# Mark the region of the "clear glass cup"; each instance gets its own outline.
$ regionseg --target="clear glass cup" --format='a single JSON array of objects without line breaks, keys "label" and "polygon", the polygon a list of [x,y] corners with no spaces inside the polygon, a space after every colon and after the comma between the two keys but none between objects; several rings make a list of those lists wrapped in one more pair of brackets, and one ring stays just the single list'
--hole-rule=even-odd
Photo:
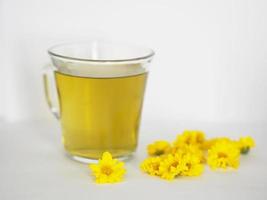
[{"label": "clear glass cup", "polygon": [[115,44],[110,42],[92,41],[91,42],[63,44],[54,46],[48,50],[52,63],[46,66],[43,75],[45,89],[46,99],[52,112],[60,122],[62,130],[62,140],[66,151],[73,159],[84,162],[89,162],[96,159],[99,159],[104,151],[109,151],[114,157],[121,158],[127,158],[135,151],[138,141],[138,135],[145,89],[148,72],[148,67],[155,53],[150,49],[120,44]]}]

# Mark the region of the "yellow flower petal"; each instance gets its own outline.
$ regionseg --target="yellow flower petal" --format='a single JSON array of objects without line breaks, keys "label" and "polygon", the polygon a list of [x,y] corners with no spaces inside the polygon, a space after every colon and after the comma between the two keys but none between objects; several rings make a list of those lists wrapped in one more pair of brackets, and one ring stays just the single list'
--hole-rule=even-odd
[{"label": "yellow flower petal", "polygon": [[185,144],[190,145],[188,144],[195,145],[202,145],[205,141],[205,136],[204,132],[196,130],[185,130],[181,135],[177,135],[177,137],[175,141],[174,142],[174,146],[178,146],[182,144]]},{"label": "yellow flower petal", "polygon": [[149,158],[148,158],[143,161],[140,166],[141,170],[149,174],[149,175],[156,176],[160,175],[159,169],[160,163],[162,159],[161,157],[151,157]]},{"label": "yellow flower petal", "polygon": [[208,155],[207,162],[209,166],[213,169],[221,168],[225,169],[229,167],[236,168],[239,166],[240,152],[237,145],[235,143],[227,141],[219,141],[221,142],[216,142],[216,144],[211,147],[212,148],[208,150]]},{"label": "yellow flower petal", "polygon": [[181,172],[186,169],[186,166],[182,157],[184,156],[179,152],[180,153],[170,154],[164,158],[161,162],[159,167],[160,177],[167,180],[173,180],[176,176],[180,175]]},{"label": "yellow flower petal", "polygon": [[193,153],[188,152],[188,153],[183,156],[184,164],[185,162],[186,169],[184,169],[181,173],[182,176],[198,176],[202,174],[204,170],[204,167],[202,163],[201,165],[201,160],[199,156]]},{"label": "yellow flower petal", "polygon": [[239,147],[241,153],[244,154],[248,153],[251,148],[255,147],[255,142],[252,137],[248,136],[246,137],[241,137],[237,143]]},{"label": "yellow flower petal", "polygon": [[187,154],[189,153],[194,155],[198,157],[201,162],[204,163],[206,160],[204,155],[204,151],[197,145],[185,144],[180,144],[172,148],[172,153],[182,152],[183,154]]},{"label": "yellow flower petal", "polygon": [[232,141],[232,140],[226,137],[217,137],[215,138],[209,139],[204,142],[201,147],[203,148],[201,149],[207,150],[209,149],[218,142],[222,142],[223,141],[228,142]]},{"label": "yellow flower petal", "polygon": [[126,173],[126,171],[124,167],[124,163],[112,158],[112,155],[108,152],[104,152],[101,159],[99,160],[98,164],[90,164],[89,166],[90,170],[91,168],[92,174],[95,178],[96,183],[114,183],[122,181],[125,173]]},{"label": "yellow flower petal", "polygon": [[169,142],[162,140],[158,141],[156,141],[153,143],[148,145],[147,150],[148,154],[151,156],[158,156],[163,155],[170,152],[171,148],[171,146]]},{"label": "yellow flower petal", "polygon": [[112,155],[108,152],[104,152],[102,156],[102,160],[107,161],[111,161],[112,159]]}]

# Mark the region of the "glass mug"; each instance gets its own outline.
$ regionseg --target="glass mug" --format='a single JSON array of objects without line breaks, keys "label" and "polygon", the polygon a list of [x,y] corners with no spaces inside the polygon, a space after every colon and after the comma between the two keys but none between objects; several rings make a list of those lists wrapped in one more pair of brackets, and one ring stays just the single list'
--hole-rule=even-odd
[{"label": "glass mug", "polygon": [[129,157],[135,150],[137,146],[140,121],[143,101],[148,71],[148,67],[154,55],[153,51],[149,49],[126,45],[117,44],[105,42],[93,41],[85,43],[76,43],[57,45],[48,50],[52,63],[45,68],[43,75],[46,97],[49,106],[52,112],[60,120],[62,131],[62,139],[65,149],[70,157],[78,161],[87,162],[100,158],[104,151],[108,151],[115,157],[123,159]]}]

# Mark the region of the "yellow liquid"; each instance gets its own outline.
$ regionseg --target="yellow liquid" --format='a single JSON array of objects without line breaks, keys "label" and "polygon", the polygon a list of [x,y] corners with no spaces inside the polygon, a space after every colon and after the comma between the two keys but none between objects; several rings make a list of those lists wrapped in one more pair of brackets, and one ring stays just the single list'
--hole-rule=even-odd
[{"label": "yellow liquid", "polygon": [[111,78],[99,78],[81,77],[55,72],[60,108],[61,123],[63,134],[63,142],[66,150],[72,155],[87,158],[98,159],[104,151],[109,151],[115,157],[127,156],[135,150],[137,145],[138,133],[144,93],[146,83],[147,73],[132,76]]}]

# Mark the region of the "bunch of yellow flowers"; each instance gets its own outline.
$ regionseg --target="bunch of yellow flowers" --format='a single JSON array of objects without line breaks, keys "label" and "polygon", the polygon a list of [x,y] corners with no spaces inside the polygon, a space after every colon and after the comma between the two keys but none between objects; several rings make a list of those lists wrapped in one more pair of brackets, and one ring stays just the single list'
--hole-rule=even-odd
[{"label": "bunch of yellow flowers", "polygon": [[[171,180],[177,177],[186,176],[198,176],[202,174],[204,169],[204,164],[209,165],[211,169],[216,169],[220,168],[227,169],[228,167],[237,169],[239,167],[240,159],[240,154],[247,154],[251,148],[255,146],[255,142],[250,136],[242,137],[238,140],[233,140],[229,138],[225,137],[206,139],[205,135],[202,131],[186,130],[182,134],[178,134],[176,139],[172,143],[163,140],[152,143],[147,146],[147,152],[149,156],[142,162],[140,166],[143,171],[150,175],[159,177],[164,179]],[[122,181],[126,172],[123,162],[113,158],[109,152],[104,152],[101,158],[97,164],[90,164],[89,167],[94,175],[96,183],[114,183]]]},{"label": "bunch of yellow flowers", "polygon": [[159,177],[164,179],[171,180],[180,176],[200,176],[203,172],[205,163],[210,166],[211,169],[216,169],[221,168],[226,169],[229,167],[237,169],[239,166],[240,158],[240,154],[247,154],[251,148],[255,146],[255,142],[250,136],[242,137],[238,140],[234,140],[225,137],[206,139],[205,135],[202,131],[192,130],[185,130],[182,134],[178,134],[174,142],[171,143],[163,140],[154,142],[153,144],[148,145],[147,150],[149,157],[142,162],[140,166],[143,171],[150,175]]}]

